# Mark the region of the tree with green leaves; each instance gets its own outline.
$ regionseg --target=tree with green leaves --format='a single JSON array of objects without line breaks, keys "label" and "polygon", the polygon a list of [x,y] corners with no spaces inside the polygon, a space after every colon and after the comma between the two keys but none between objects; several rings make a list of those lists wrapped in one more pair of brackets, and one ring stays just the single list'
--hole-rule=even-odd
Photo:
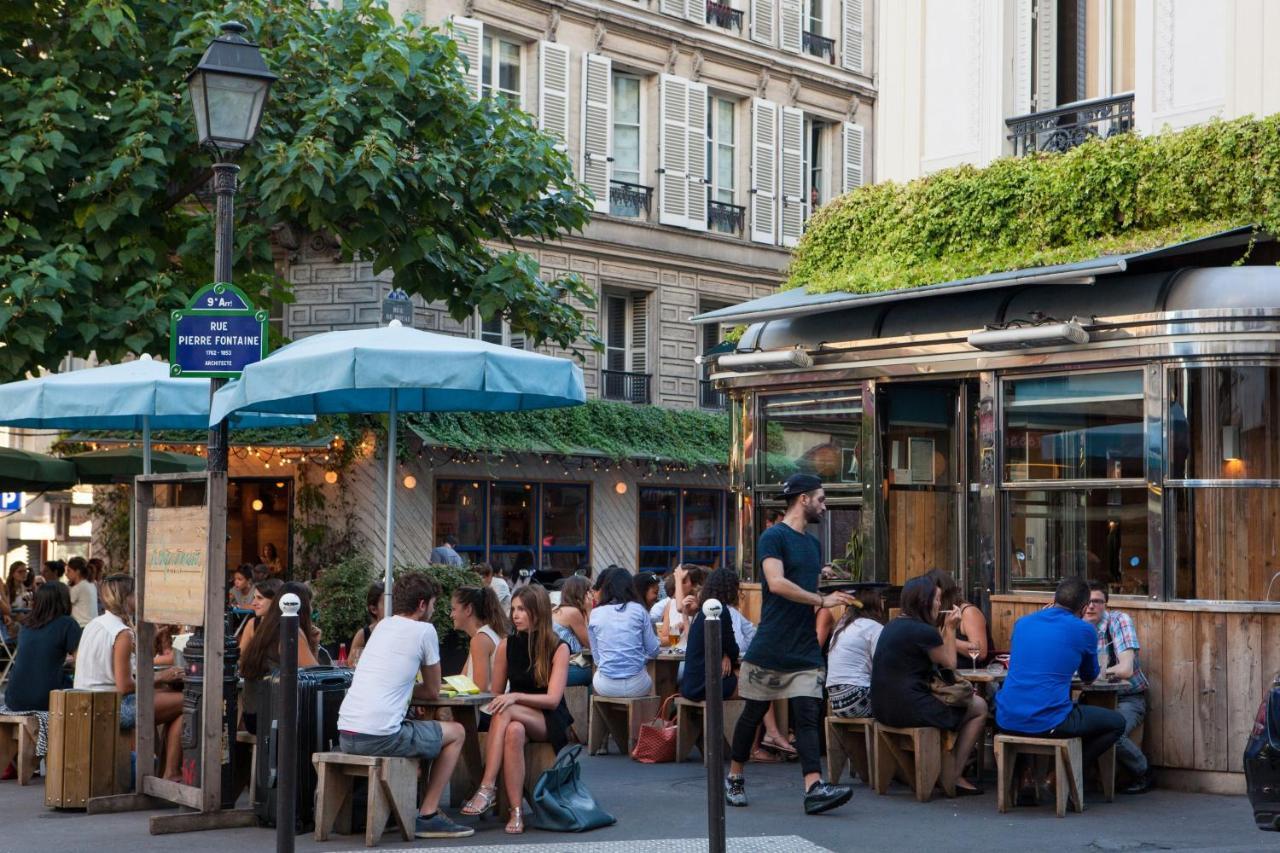
[{"label": "tree with green leaves", "polygon": [[382,0],[346,0],[337,8],[302,0],[34,0],[0,7],[0,381],[55,363],[68,353],[116,360],[128,353],[167,350],[168,314],[212,277],[213,204],[206,194],[212,154],[197,145],[185,78],[227,19],[245,23],[278,80],[272,89],[257,142],[242,154],[236,225],[236,283],[260,302],[289,296],[272,263],[271,229],[336,236],[344,256],[371,260],[375,271],[392,270],[396,288],[444,303],[455,318],[502,315],[516,333],[569,348],[592,339],[573,303],[593,305],[594,295],[578,277],[547,278],[517,242],[549,240],[586,225],[591,205],[564,152],[524,113],[495,98],[474,99],[466,89],[458,47],[447,32],[391,15]]}]

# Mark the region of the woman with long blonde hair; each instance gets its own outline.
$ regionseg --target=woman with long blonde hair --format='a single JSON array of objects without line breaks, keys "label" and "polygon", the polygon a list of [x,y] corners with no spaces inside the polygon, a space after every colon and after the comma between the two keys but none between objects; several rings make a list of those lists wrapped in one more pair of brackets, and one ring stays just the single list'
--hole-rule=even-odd
[{"label": "woman with long blonde hair", "polygon": [[[569,648],[554,631],[548,594],[541,586],[529,585],[513,593],[511,619],[516,633],[502,640],[494,661],[491,690],[496,696],[485,709],[494,716],[489,728],[485,769],[479,788],[461,809],[463,814],[474,816],[488,812],[496,804],[496,783],[501,772],[511,808],[506,831],[512,834],[523,833],[524,827],[521,804],[525,771],[524,746],[526,742],[548,742],[558,751],[566,745],[569,728],[573,721],[563,699],[569,668]],[[504,692],[510,682],[510,692]]]}]

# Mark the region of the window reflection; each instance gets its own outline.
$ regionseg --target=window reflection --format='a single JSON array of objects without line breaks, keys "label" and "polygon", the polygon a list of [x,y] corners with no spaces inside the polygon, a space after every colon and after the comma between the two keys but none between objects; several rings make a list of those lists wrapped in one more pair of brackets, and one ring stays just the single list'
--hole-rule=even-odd
[{"label": "window reflection", "polygon": [[862,457],[860,441],[862,398],[860,386],[837,392],[786,395],[766,398],[763,404],[763,417],[765,441],[763,465],[764,472],[763,483],[780,483],[792,474],[799,472],[814,474],[822,479],[829,490],[844,484],[861,489]]},{"label": "window reflection", "polygon": [[1013,491],[1007,493],[1009,523],[1008,556],[1010,584],[1013,589],[1053,589],[1062,577],[1080,576],[1107,584],[1113,593],[1146,594],[1148,562],[1147,495],[1145,488],[1071,489]]}]

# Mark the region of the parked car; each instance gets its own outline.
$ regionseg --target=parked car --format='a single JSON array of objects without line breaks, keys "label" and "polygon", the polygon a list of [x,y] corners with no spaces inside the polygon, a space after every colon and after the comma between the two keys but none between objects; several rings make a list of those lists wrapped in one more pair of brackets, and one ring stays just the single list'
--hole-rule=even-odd
[{"label": "parked car", "polygon": [[1260,704],[1254,726],[1245,749],[1243,762],[1246,776],[1247,790],[1258,828],[1263,830],[1280,831],[1280,675],[1278,675]]}]

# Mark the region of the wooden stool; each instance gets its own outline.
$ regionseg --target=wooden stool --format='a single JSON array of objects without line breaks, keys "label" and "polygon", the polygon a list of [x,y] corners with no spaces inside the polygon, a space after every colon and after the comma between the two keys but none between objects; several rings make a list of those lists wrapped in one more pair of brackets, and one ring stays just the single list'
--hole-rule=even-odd
[{"label": "wooden stool", "polygon": [[[255,803],[256,791],[256,769],[258,752],[256,735],[246,731],[238,731],[236,737],[236,744],[250,746],[250,758],[248,766],[248,774],[247,787],[251,806]],[[243,782],[237,782],[237,791],[243,790]],[[243,766],[242,762],[237,764],[238,769]]]},{"label": "wooden stool", "polygon": [[875,748],[874,718],[847,718],[830,715],[825,718],[828,779],[832,784],[838,783],[847,764],[868,787],[873,786],[873,775]]},{"label": "wooden stool", "polygon": [[57,690],[50,692],[50,701],[45,802],[47,807],[85,809],[90,798],[123,793],[129,788],[129,760],[131,733],[119,731],[120,695],[114,691]]},{"label": "wooden stool", "polygon": [[589,754],[594,755],[607,751],[607,742],[610,735],[625,755],[629,755],[637,737],[640,725],[656,716],[660,701],[656,695],[630,698],[620,698],[606,697],[596,694],[591,697],[589,716]]},{"label": "wooden stool", "polygon": [[587,733],[587,727],[589,718],[590,696],[590,689],[586,686],[574,686],[565,688],[564,697],[567,709],[573,719],[573,725],[575,733],[580,742],[582,736]]},{"label": "wooden stool", "polygon": [[393,816],[405,841],[415,838],[418,761],[414,759],[354,755],[337,752],[323,752],[311,756],[317,775],[315,828],[314,837],[316,841],[326,841],[332,831],[347,835],[351,831],[353,777],[368,778],[365,844],[369,847],[375,846],[385,830],[389,816]]},{"label": "wooden stool", "polygon": [[[676,761],[681,762],[686,760],[693,747],[697,745],[702,753],[703,763],[706,764],[706,745],[707,741],[705,701],[694,701],[681,696],[675,699],[677,711],[677,740]],[[726,744],[731,740],[733,732],[745,707],[745,700],[739,699],[724,699],[723,728],[722,734]],[[724,754],[728,755],[727,748]]]},{"label": "wooden stool", "polygon": [[955,734],[930,727],[898,728],[876,722],[874,726],[874,785],[878,794],[886,794],[896,768],[908,785],[912,787],[919,802],[927,802],[932,798],[933,790],[941,778],[946,796],[954,796],[954,786],[950,783],[952,763],[951,749],[955,741]]},{"label": "wooden stool", "polygon": [[0,769],[6,768],[16,760],[17,780],[21,787],[29,783],[38,765],[36,754],[36,747],[38,736],[38,721],[34,716],[22,715],[0,715]]},{"label": "wooden stool", "polygon": [[[524,754],[525,770],[522,790],[525,797],[531,800],[534,788],[543,772],[554,764],[557,754],[551,744],[544,742],[526,742],[524,746]],[[503,780],[500,776],[496,783],[498,787],[498,798],[497,802],[498,816],[503,820],[507,819],[511,805],[508,801]]]},{"label": "wooden stool", "polygon": [[1064,818],[1069,798],[1077,812],[1084,811],[1082,744],[1081,738],[1040,738],[998,734],[995,739],[995,749],[998,783],[997,807],[999,812],[1005,813],[1012,803],[1014,786],[1017,782],[1014,763],[1019,754],[1052,756],[1054,760],[1056,807],[1056,815]]}]

